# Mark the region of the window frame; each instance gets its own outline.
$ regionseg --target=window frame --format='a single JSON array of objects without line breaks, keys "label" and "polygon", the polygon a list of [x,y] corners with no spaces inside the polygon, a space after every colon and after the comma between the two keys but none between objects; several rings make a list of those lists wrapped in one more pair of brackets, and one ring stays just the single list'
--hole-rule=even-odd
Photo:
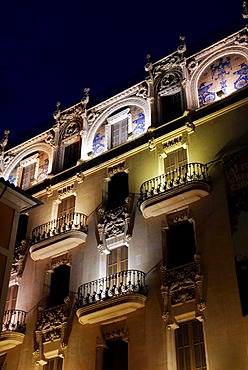
[{"label": "window frame", "polygon": [[[176,362],[177,370],[184,370],[189,369],[188,365],[190,364],[190,370],[207,370],[207,364],[204,333],[203,323],[196,318],[188,321],[181,322],[178,327],[175,331],[175,346]],[[195,349],[198,345],[198,355],[201,354],[199,359],[201,363],[200,368],[196,363],[197,350]],[[179,359],[179,353],[180,349],[183,356],[183,365]],[[197,339],[194,330],[193,326],[197,327],[198,335],[198,341]],[[186,366],[186,356],[187,358],[186,350],[188,347],[188,358],[189,362]],[[187,332],[182,330],[184,327],[187,328]],[[179,345],[179,340],[181,340],[182,345]],[[189,333],[188,334],[187,339],[185,334]],[[188,340],[188,344],[184,343]],[[178,336],[181,335],[181,338]],[[182,361],[182,355],[181,358]]]},{"label": "window frame", "polygon": [[112,249],[108,255],[107,254],[106,265],[106,274],[107,276],[126,270],[128,270],[128,247],[125,245],[120,246],[120,247]]},{"label": "window frame", "polygon": [[[122,144],[128,140],[129,135],[132,131],[132,120],[130,110],[130,108],[127,108],[107,118],[107,123],[105,129],[106,140],[107,150],[115,147]],[[121,142],[117,142],[114,146],[113,143],[112,131],[114,125],[119,125],[123,122],[125,121],[126,119],[126,126],[127,124],[126,131],[126,140],[122,139],[122,135],[119,131],[119,139],[121,136]]]}]

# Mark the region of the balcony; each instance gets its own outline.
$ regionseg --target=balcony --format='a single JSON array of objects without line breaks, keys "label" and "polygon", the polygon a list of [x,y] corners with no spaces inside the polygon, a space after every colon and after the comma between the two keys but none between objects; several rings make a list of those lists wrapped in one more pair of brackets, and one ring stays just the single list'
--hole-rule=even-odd
[{"label": "balcony", "polygon": [[112,320],[120,316],[136,311],[137,309],[145,306],[146,298],[148,291],[145,282],[146,273],[136,270],[125,270],[87,283],[80,286],[78,290],[78,296],[74,308],[80,324],[90,324],[102,322],[108,320]]},{"label": "balcony", "polygon": [[140,189],[139,206],[142,213],[145,218],[154,217],[174,211],[184,207],[208,195],[210,191],[210,178],[208,175],[208,166],[200,163],[189,163],[174,170],[146,181],[142,184]]},{"label": "balcony", "polygon": [[10,309],[4,312],[0,340],[0,354],[5,352],[11,349],[20,344],[22,344],[25,336],[26,326],[26,317],[27,313],[21,310]]},{"label": "balcony", "polygon": [[54,256],[52,255],[63,253],[77,246],[82,243],[86,240],[88,228],[87,225],[87,216],[81,213],[76,212],[72,212],[61,217],[38,226],[32,230],[32,238],[30,250],[31,257],[34,261],[47,258]]},{"label": "balcony", "polygon": [[69,299],[67,302],[61,305],[54,307],[46,309],[39,307],[38,316],[35,333],[36,335],[35,347],[36,361],[40,363],[40,364],[44,364],[44,358],[52,358],[62,355],[61,348],[65,348],[66,344],[64,340],[65,340],[69,316]]},{"label": "balcony", "polygon": [[164,265],[162,268],[162,282],[161,293],[164,300],[164,311],[163,318],[167,325],[172,325],[172,318],[182,316],[185,312],[192,311],[196,311],[196,316],[200,316],[205,309],[205,302],[203,296],[203,277],[200,265],[200,256],[196,254],[193,262],[170,269],[167,269]]}]

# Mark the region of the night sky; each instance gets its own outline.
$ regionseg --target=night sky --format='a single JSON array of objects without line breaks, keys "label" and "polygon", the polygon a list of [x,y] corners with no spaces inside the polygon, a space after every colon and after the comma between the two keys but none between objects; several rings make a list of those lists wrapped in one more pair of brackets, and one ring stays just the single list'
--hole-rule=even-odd
[{"label": "night sky", "polygon": [[185,36],[188,53],[194,52],[244,27],[242,0],[217,0],[210,3],[193,0],[168,2],[164,0],[143,1],[137,0],[121,2],[119,1],[65,0],[16,1],[2,0],[0,12],[0,46],[1,50],[0,65],[0,141],[6,128],[11,130],[8,147],[15,145],[22,140],[39,133],[53,125],[53,113],[56,109],[57,100],[62,102],[62,110],[80,101],[85,87],[90,87],[90,106],[129,87],[147,76],[144,67],[146,63],[146,54],[151,53],[154,62],[176,50],[181,35]]}]

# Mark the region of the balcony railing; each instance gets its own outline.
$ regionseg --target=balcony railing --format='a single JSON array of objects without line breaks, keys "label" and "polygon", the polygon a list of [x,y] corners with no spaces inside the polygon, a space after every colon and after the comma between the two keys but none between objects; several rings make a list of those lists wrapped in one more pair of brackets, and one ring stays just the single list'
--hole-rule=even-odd
[{"label": "balcony railing", "polygon": [[206,164],[196,163],[189,163],[174,170],[167,173],[153,178],[146,181],[141,185],[140,190],[139,204],[140,204],[147,199],[157,196],[162,193],[193,182],[203,182],[209,185],[210,181],[210,177],[208,175],[208,169]]},{"label": "balcony railing", "polygon": [[38,243],[38,242],[46,240],[53,237],[53,236],[60,235],[69,231],[75,231],[77,230],[82,232],[87,233],[88,229],[87,222],[87,216],[81,213],[76,212],[72,212],[61,217],[50,221],[41,225],[40,225],[33,229],[32,234],[32,244]]},{"label": "balcony railing", "polygon": [[78,296],[75,305],[75,310],[98,302],[105,301],[111,298],[134,293],[143,295],[147,295],[148,290],[145,281],[146,274],[144,272],[137,270],[126,270],[107,276],[103,278],[92,281],[82,285],[78,289]]},{"label": "balcony railing", "polygon": [[24,311],[20,310],[10,309],[11,310],[6,310],[4,313],[2,324],[2,332],[16,332],[24,334],[26,330],[26,317],[27,313]]}]

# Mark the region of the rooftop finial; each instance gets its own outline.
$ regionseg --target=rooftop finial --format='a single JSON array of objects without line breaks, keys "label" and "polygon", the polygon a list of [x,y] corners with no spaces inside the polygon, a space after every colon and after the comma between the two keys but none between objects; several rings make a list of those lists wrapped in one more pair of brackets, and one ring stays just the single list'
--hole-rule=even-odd
[{"label": "rooftop finial", "polygon": [[58,101],[56,104],[57,108],[53,115],[54,119],[57,121],[58,121],[60,117],[60,112],[61,114],[60,110],[61,102]]},{"label": "rooftop finial", "polygon": [[248,1],[246,1],[244,0],[242,6],[243,6],[243,10],[242,15],[244,19],[248,19]]},{"label": "rooftop finial", "polygon": [[10,131],[11,130],[5,130],[4,133],[4,137],[0,142],[0,155],[3,155],[4,153],[5,146],[6,146],[8,142],[8,138]]},{"label": "rooftop finial", "polygon": [[181,54],[182,54],[186,51],[185,36],[179,36],[179,45],[177,49],[177,52]]},{"label": "rooftop finial", "polygon": [[86,107],[89,101],[89,96],[90,88],[84,88],[84,95],[82,99],[81,100],[82,105],[83,104],[85,110],[86,108]]},{"label": "rooftop finial", "polygon": [[149,73],[151,79],[153,79],[152,71],[153,69],[152,56],[151,54],[147,54],[146,58],[147,60],[147,62],[145,66],[145,71]]}]

